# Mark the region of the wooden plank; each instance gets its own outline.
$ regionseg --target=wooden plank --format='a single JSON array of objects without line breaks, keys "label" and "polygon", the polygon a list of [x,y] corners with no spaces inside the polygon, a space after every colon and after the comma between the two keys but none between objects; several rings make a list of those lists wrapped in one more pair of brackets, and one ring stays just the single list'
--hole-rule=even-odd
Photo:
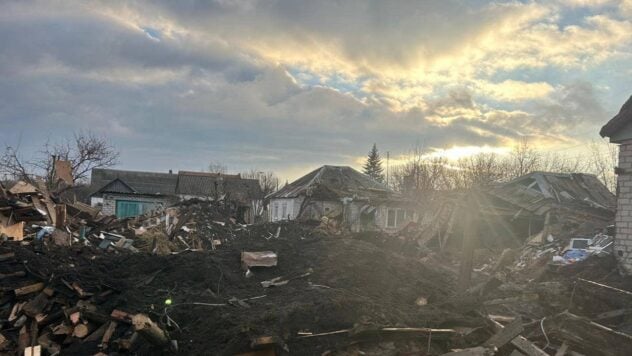
[{"label": "wooden plank", "polygon": [[64,204],[59,204],[55,206],[56,222],[56,228],[60,229],[64,229],[66,225],[67,218],[67,214],[66,205]]},{"label": "wooden plank", "polygon": [[4,226],[0,225],[0,234],[4,234],[16,241],[22,241],[24,237],[24,229],[25,223],[26,222],[22,221],[15,224],[8,226]]},{"label": "wooden plank", "polygon": [[132,324],[135,332],[141,335],[144,339],[157,346],[162,346],[168,344],[169,340],[165,332],[155,323],[147,316],[139,313],[132,317]]},{"label": "wooden plank", "polygon": [[549,356],[547,353],[522,336],[518,336],[511,341],[512,345],[514,346],[524,353],[529,356]]},{"label": "wooden plank", "polygon": [[21,194],[35,194],[38,192],[36,188],[31,184],[23,181],[18,181],[13,187],[9,189],[9,192],[16,195]]},{"label": "wooden plank", "polygon": [[11,259],[15,258],[15,254],[14,252],[10,252],[8,253],[0,254],[0,262],[6,261]]},{"label": "wooden plank", "polygon": [[480,346],[477,347],[469,348],[446,353],[445,353],[440,356],[484,356],[491,355],[491,351],[487,348]]},{"label": "wooden plank", "polygon": [[45,285],[41,282],[29,285],[15,289],[14,290],[15,295],[18,296],[26,295],[32,293],[38,292],[44,289]]},{"label": "wooden plank", "polygon": [[34,317],[42,312],[48,303],[48,296],[43,293],[39,293],[36,297],[27,302],[27,303],[23,308],[24,313],[30,317],[34,318]]},{"label": "wooden plank", "polygon": [[110,340],[118,325],[117,321],[112,321],[108,324],[107,328],[104,333],[101,341],[101,345],[102,349],[107,349],[107,346],[110,341]]},{"label": "wooden plank", "polygon": [[565,356],[566,353],[568,349],[568,344],[565,342],[563,342],[563,343],[557,351],[555,355],[556,356]]},{"label": "wooden plank", "polygon": [[[520,335],[511,340],[511,344],[522,352],[529,356],[549,356],[549,354],[544,351],[522,336]],[[498,330],[504,328],[504,326],[496,321],[491,319],[489,319]]]},{"label": "wooden plank", "polygon": [[50,197],[50,193],[48,191],[45,184],[42,182],[38,184],[43,196],[43,200],[46,206],[46,208],[51,225],[56,226],[56,220],[55,205],[52,201]]},{"label": "wooden plank", "polygon": [[41,356],[41,347],[40,345],[36,345],[36,346],[29,347],[31,346],[25,348],[24,352],[24,356]]},{"label": "wooden plank", "polygon": [[632,296],[632,292],[624,290],[607,285],[589,280],[581,278],[578,278],[578,280],[594,286],[600,287],[606,289],[620,293],[628,296]]},{"label": "wooden plank", "polygon": [[18,271],[16,272],[6,274],[0,273],[0,280],[8,278],[23,277],[27,276],[25,271]]},{"label": "wooden plank", "polygon": [[632,314],[632,309],[626,309],[628,308],[624,309],[619,309],[606,312],[599,314],[592,319],[594,320],[600,320],[613,318]]},{"label": "wooden plank", "polygon": [[483,346],[500,348],[512,340],[524,331],[522,321],[520,317],[518,317],[505,327],[501,329],[483,344]]}]

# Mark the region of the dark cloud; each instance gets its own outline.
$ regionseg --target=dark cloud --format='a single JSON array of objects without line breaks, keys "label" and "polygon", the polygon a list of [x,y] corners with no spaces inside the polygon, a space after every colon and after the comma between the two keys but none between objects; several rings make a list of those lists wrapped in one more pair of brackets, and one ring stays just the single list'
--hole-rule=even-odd
[{"label": "dark cloud", "polygon": [[[233,169],[259,168],[284,170],[293,166],[352,163],[356,157],[364,155],[370,144],[377,141],[384,151],[404,152],[420,141],[429,147],[460,145],[500,145],[525,133],[554,128],[558,131],[581,122],[594,122],[604,113],[590,84],[577,82],[564,87],[551,100],[542,102],[527,113],[495,110],[477,103],[474,93],[460,86],[423,100],[424,105],[397,112],[390,109],[383,98],[367,99],[356,93],[342,93],[333,87],[300,85],[284,65],[258,57],[246,46],[239,46],[240,41],[285,40],[284,36],[309,45],[313,39],[342,45],[347,56],[355,61],[379,61],[406,64],[421,53],[430,57],[449,51],[463,41],[462,34],[474,36],[492,25],[489,16],[510,11],[511,6],[499,6],[486,13],[461,1],[403,2],[398,7],[386,2],[243,1],[121,3],[96,1],[89,5],[16,2],[0,6],[0,77],[0,140],[4,143],[21,144],[28,154],[47,138],[57,139],[77,130],[90,129],[111,138],[121,152],[122,167],[130,169],[201,169],[210,161],[223,162]],[[439,123],[428,118],[444,111],[458,114],[448,122]],[[128,18],[130,13],[138,17],[139,26]],[[151,22],[165,20],[165,26]]]}]

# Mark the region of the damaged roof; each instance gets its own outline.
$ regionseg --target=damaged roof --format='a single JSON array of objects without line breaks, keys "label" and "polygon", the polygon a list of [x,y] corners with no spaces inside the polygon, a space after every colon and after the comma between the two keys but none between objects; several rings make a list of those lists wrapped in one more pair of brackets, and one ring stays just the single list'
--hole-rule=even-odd
[{"label": "damaged roof", "polygon": [[328,200],[328,199],[335,200],[346,197],[391,199],[389,198],[402,198],[398,193],[390,189],[384,184],[380,183],[350,167],[346,166],[335,166],[325,165],[315,170],[287,185],[278,191],[267,196],[272,199],[279,198],[293,198],[301,196],[307,196],[319,199]]},{"label": "damaged roof", "polygon": [[600,135],[603,137],[613,137],[616,133],[624,128],[627,124],[632,123],[632,95],[621,108],[619,113],[613,117],[610,121],[603,126],[600,131]]},{"label": "damaged roof", "polygon": [[596,176],[591,174],[573,173],[567,174],[543,172],[533,172],[491,189],[489,193],[514,205],[539,215],[551,209],[553,205],[575,208],[587,208],[613,211],[616,206],[616,198]]},{"label": "damaged roof", "polygon": [[230,175],[214,173],[179,171],[178,176],[178,180],[176,190],[176,194],[182,195],[203,196],[227,195],[232,199],[242,201],[247,201],[251,199],[263,199],[263,193],[257,179],[245,179],[240,177],[240,175]]},{"label": "damaged roof", "polygon": [[131,193],[149,195],[174,195],[177,182],[178,175],[170,173],[161,173],[107,169],[93,169],[91,176],[91,185],[93,194],[106,192],[119,193]]}]

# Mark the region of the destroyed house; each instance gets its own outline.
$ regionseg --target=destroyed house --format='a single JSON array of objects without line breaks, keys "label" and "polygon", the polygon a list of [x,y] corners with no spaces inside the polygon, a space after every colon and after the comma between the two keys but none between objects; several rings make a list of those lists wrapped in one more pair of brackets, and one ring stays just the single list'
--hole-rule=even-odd
[{"label": "destroyed house", "polygon": [[333,166],[325,165],[309,173],[268,196],[269,202],[269,221],[292,220],[321,220],[325,217],[338,222],[348,227],[353,231],[374,230],[397,231],[416,219],[415,205],[393,190],[348,166]]},{"label": "destroyed house", "polygon": [[[517,246],[526,241],[537,244],[546,242],[549,236],[560,232],[560,226],[583,225],[602,228],[608,225],[614,217],[615,197],[597,177],[591,174],[567,173],[533,172],[508,182],[492,186],[476,192],[475,206],[482,243],[487,246]],[[419,223],[421,228],[418,238],[418,243],[435,245],[442,248],[448,245],[459,246],[463,230],[459,223],[464,221],[465,212],[464,203],[471,192],[444,192],[425,204],[425,213]],[[595,231],[585,231],[590,234]]]},{"label": "destroyed house", "polygon": [[605,125],[601,129],[599,134],[603,137],[609,137],[610,142],[618,144],[619,148],[618,167],[614,169],[617,176],[617,204],[615,224],[616,229],[614,247],[619,264],[622,270],[628,274],[632,274],[632,95],[616,115]]},{"label": "destroyed house", "polygon": [[551,226],[561,224],[590,224],[595,227],[605,227],[613,220],[616,201],[615,197],[595,175],[580,173],[567,173],[533,172],[492,188],[487,191],[492,207],[488,209],[490,213],[505,219],[506,224],[514,227],[515,234],[522,238],[527,238],[530,243],[544,243],[552,232]]},{"label": "destroyed house", "polygon": [[493,188],[489,190],[489,194],[523,211],[539,216],[543,216],[550,212],[571,211],[597,219],[608,221],[612,219],[616,201],[615,197],[595,175],[579,173],[562,173],[534,172]]},{"label": "destroyed house", "polygon": [[262,215],[263,211],[263,202],[264,194],[257,179],[243,179],[239,174],[233,175],[214,173],[181,171],[178,174],[178,179],[176,189],[176,194],[180,200],[198,199],[209,200],[221,200],[230,203],[234,211],[239,220],[248,223],[254,223],[256,218]]},{"label": "destroyed house", "polygon": [[120,218],[136,216],[164,207],[176,201],[195,199],[214,201],[223,201],[233,209],[238,220],[248,223],[254,222],[255,216],[261,216],[263,195],[257,179],[243,179],[238,175],[231,175],[212,173],[180,171],[178,174],[128,171],[109,169],[93,169],[92,174],[91,188],[92,186],[91,202],[93,206],[101,205],[103,213],[107,215],[115,215]]}]

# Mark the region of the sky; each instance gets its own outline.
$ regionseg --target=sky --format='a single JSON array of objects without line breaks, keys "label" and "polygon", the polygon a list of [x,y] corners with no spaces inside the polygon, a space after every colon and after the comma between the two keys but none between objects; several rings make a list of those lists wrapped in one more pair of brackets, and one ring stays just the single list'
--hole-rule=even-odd
[{"label": "sky", "polygon": [[388,151],[395,162],[417,146],[434,156],[461,157],[480,152],[506,153],[519,140],[527,139],[532,146],[554,152],[579,152],[598,136],[598,131],[632,94],[632,0],[550,0],[544,1],[292,0],[16,1],[0,0],[0,144],[17,146],[26,158],[48,140],[54,142],[83,130],[107,137],[121,153],[118,168],[155,171],[202,170],[211,162],[222,163],[231,171],[272,170],[291,180],[323,164],[359,166],[374,142],[383,155]]}]

